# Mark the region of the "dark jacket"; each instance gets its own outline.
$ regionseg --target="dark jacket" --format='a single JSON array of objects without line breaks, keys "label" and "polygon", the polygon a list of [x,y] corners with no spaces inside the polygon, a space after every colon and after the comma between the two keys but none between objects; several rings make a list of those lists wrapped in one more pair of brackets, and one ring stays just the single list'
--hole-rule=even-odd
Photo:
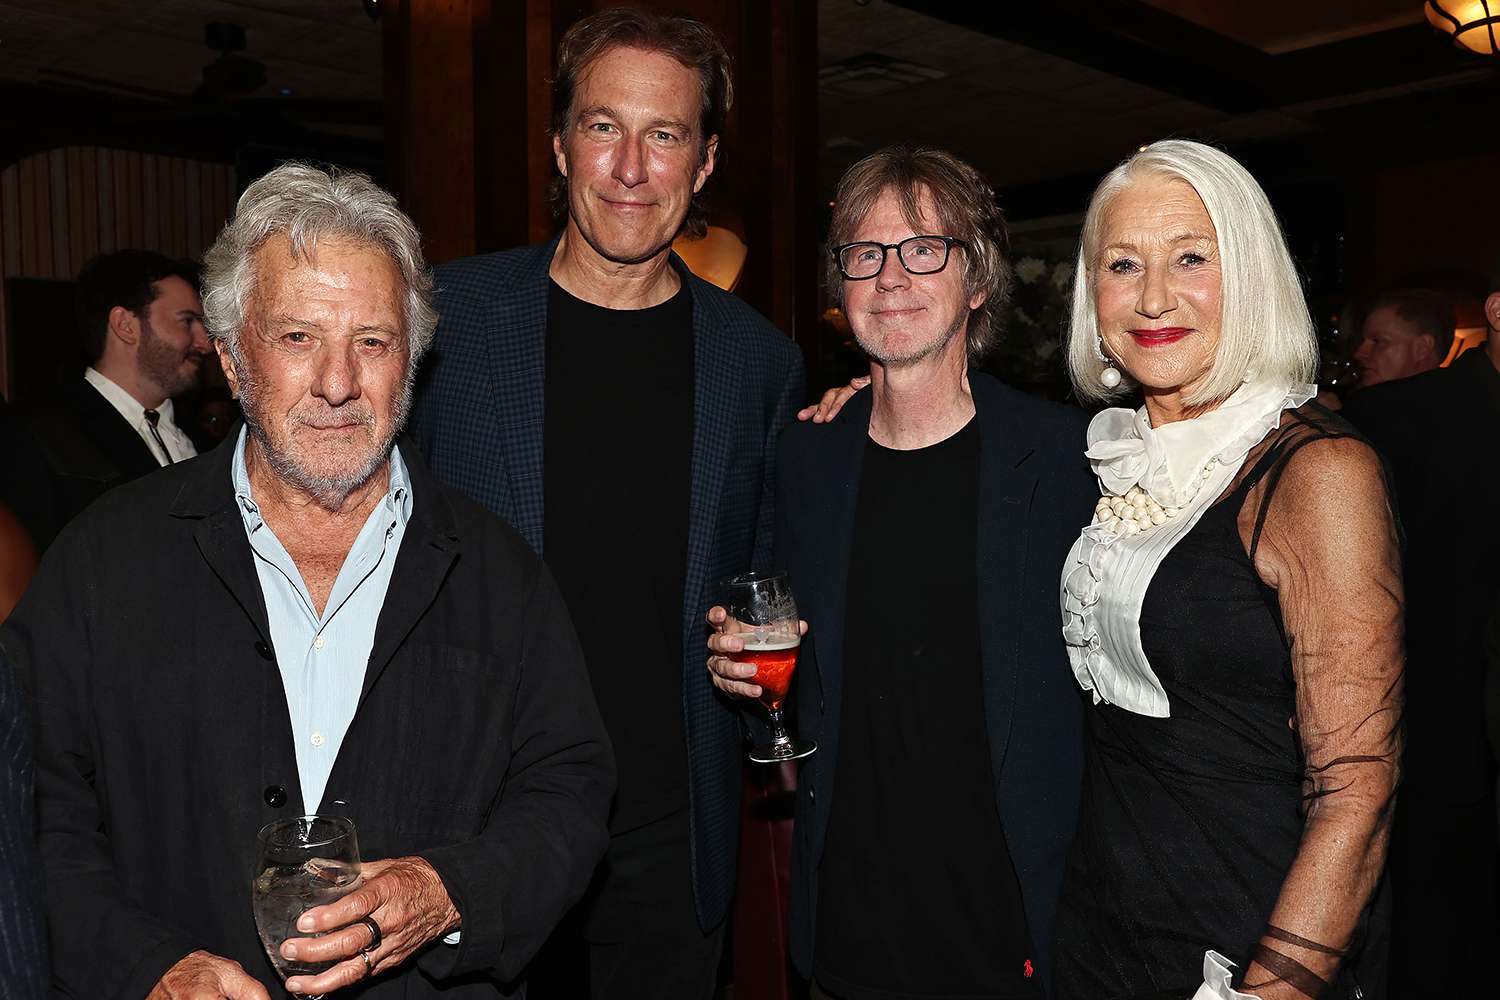
[{"label": "dark jacket", "polygon": [[1420,821],[1433,805],[1471,806],[1495,795],[1496,761],[1486,738],[1482,694],[1485,684],[1484,629],[1500,590],[1495,568],[1500,559],[1500,537],[1490,528],[1488,506],[1500,490],[1500,467],[1493,458],[1500,449],[1500,374],[1482,348],[1466,351],[1445,368],[1371,386],[1353,395],[1341,414],[1363,432],[1388,462],[1406,542],[1403,555],[1406,661],[1403,723],[1406,731],[1398,815]]},{"label": "dark jacket", "polygon": [[45,523],[23,516],[40,549],[46,549],[59,530],[107,490],[160,468],[160,462],[133,427],[95,387],[80,376],[64,382],[52,395],[28,399],[17,405],[28,426],[32,442],[46,460],[53,506]]},{"label": "dark jacket", "polygon": [[[290,718],[253,558],[231,487],[232,440],[214,451],[113,490],[62,532],[0,639],[31,699],[36,719],[37,781],[55,987],[59,995],[139,1000],[178,959],[199,947],[237,961],[279,995],[280,987],[257,937],[249,905],[256,832],[264,824],[302,811]],[[352,817],[366,860],[419,854],[434,866],[463,917],[461,945],[431,944],[413,967],[378,978],[365,994],[374,997],[494,997],[494,981],[513,982],[567,908],[579,898],[606,844],[606,811],[613,788],[612,758],[563,602],[540,561],[508,526],[433,478],[410,445],[402,448],[415,502],[380,615],[358,705],[318,809]]]},{"label": "dark jacket", "polygon": [[[998,810],[1020,885],[1040,977],[1050,978],[1049,950],[1066,855],[1075,827],[1083,760],[1082,698],[1066,658],[1058,601],[1060,574],[1067,551],[1088,519],[1098,493],[1083,456],[1086,416],[1080,411],[1027,397],[986,375],[971,372],[970,381],[981,437],[977,571],[985,715]],[[792,866],[791,917],[792,955],[803,975],[811,975],[814,959],[818,876],[838,769],[845,604],[856,503],[872,405],[870,392],[856,393],[831,426],[794,425],[781,441],[778,476],[776,565],[786,567],[810,630],[801,647],[794,698],[800,735],[816,740],[819,750],[801,764]]]},{"label": "dark jacket", "polygon": [[[771,550],[775,439],[803,401],[803,365],[797,347],[744,302],[697,278],[674,254],[670,260],[693,297],[695,377],[690,512],[682,620],[682,683],[695,899],[701,927],[713,928],[724,919],[733,892],[738,830],[741,729],[734,710],[713,689],[706,671],[706,611],[717,599],[718,581],[766,562]],[[512,523],[535,551],[542,554],[544,537],[544,370],[550,262],[558,243],[455,261],[437,268],[437,304],[441,319],[432,353],[424,364],[412,417],[413,431],[435,474]]]},{"label": "dark jacket", "polygon": [[45,993],[47,960],[42,931],[41,886],[34,842],[36,825],[33,814],[31,738],[27,718],[11,666],[0,656],[0,988],[0,995],[12,1000],[39,1000]]}]

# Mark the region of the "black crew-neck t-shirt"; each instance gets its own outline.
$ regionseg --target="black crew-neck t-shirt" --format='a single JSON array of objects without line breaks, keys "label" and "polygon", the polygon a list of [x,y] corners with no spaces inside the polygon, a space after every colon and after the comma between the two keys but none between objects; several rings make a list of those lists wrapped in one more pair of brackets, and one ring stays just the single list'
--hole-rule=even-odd
[{"label": "black crew-neck t-shirt", "polygon": [[693,419],[694,359],[692,295],[685,285],[666,303],[640,310],[612,310],[578,299],[552,281],[549,291],[545,363],[544,473],[544,558],[555,576],[583,648],[601,714],[613,744],[619,782],[609,825],[614,833],[632,829],[687,807],[687,768],[682,699],[682,638]]},{"label": "black crew-neck t-shirt", "polygon": [[819,872],[815,975],[824,990],[845,1000],[1039,998],[1020,890],[998,814],[984,711],[976,563],[980,431],[973,420],[961,431],[930,447],[899,452],[867,440],[860,481],[849,571],[838,757],[829,827]]}]

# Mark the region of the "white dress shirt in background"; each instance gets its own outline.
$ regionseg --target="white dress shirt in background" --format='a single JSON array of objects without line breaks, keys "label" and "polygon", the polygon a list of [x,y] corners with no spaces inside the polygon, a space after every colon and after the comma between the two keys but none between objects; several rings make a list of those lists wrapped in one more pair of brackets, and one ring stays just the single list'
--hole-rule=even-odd
[{"label": "white dress shirt in background", "polygon": [[153,435],[143,405],[119,385],[90,366],[83,376],[121,415],[139,435],[162,466],[196,456],[196,448],[188,437],[175,423],[173,402],[169,397],[157,408],[158,418],[156,429],[167,449],[165,456]]}]

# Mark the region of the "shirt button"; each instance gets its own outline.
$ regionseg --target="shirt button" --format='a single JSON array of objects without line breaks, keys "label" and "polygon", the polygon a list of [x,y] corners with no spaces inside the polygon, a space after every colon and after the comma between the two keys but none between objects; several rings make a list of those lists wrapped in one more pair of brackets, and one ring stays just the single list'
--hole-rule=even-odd
[{"label": "shirt button", "polygon": [[314,732],[309,739],[313,747],[318,748],[324,745],[325,737],[320,733]]},{"label": "shirt button", "polygon": [[325,638],[320,634],[315,637],[313,643],[314,649],[322,649],[325,644]]}]

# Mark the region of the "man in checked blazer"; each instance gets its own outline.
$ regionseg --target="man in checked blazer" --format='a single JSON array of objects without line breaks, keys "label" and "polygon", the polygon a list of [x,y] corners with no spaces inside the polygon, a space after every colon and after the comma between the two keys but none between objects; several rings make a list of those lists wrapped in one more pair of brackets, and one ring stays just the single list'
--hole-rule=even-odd
[{"label": "man in checked blazer", "polygon": [[670,248],[674,236],[704,228],[697,194],[714,170],[719,131],[733,91],[720,40],[698,21],[611,8],[578,23],[562,39],[554,88],[553,143],[566,228],[548,244],[451,262],[436,272],[439,325],[434,353],[420,381],[411,426],[435,473],[508,520],[547,561],[558,580],[584,648],[596,695],[617,755],[620,782],[611,817],[611,845],[589,894],[532,972],[532,997],[707,998],[714,990],[736,862],[741,738],[736,713],[713,689],[702,668],[705,610],[717,600],[719,580],[767,562],[771,553],[774,442],[803,398],[802,362],[793,344],[744,303],[693,276]]}]

